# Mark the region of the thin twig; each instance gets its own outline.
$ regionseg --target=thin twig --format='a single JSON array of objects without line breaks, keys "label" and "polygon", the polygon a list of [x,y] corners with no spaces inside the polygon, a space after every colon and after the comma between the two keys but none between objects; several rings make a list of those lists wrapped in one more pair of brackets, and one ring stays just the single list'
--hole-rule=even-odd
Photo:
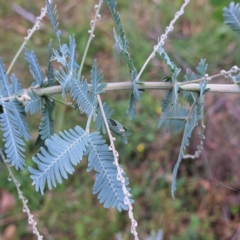
[{"label": "thin twig", "polygon": [[137,230],[136,232],[137,223],[133,216],[133,212],[132,210],[133,208],[129,198],[130,194],[127,189],[125,185],[125,180],[123,175],[122,174],[122,170],[119,165],[118,160],[118,153],[115,148],[114,141],[114,140],[111,133],[103,107],[100,95],[97,95],[97,97],[100,108],[102,114],[109,138],[110,142],[110,149],[112,150],[114,158],[114,163],[117,169],[117,177],[118,181],[120,181],[122,185],[122,189],[125,196],[124,198],[124,202],[128,207],[128,211],[129,217],[131,221],[131,233],[135,236],[135,240],[139,240]]},{"label": "thin twig", "polygon": [[41,13],[39,17],[35,18],[37,19],[35,24],[34,24],[33,28],[28,30],[28,34],[27,37],[24,38],[24,41],[20,47],[18,51],[14,57],[7,71],[7,74],[9,74],[18,57],[27,44],[27,43],[35,31],[40,29],[40,23],[45,16],[46,15],[46,11],[47,11],[46,7],[41,9]]},{"label": "thin twig", "polygon": [[160,36],[162,37],[160,37],[157,45],[155,45],[152,52],[147,59],[143,65],[136,78],[135,81],[138,81],[140,78],[147,65],[150,61],[151,59],[155,57],[155,55],[159,48],[163,46],[168,35],[173,29],[174,27],[174,25],[177,20],[184,12],[184,10],[186,6],[190,1],[191,0],[185,0],[179,11],[176,12],[174,18],[170,23],[168,27],[166,28],[165,33]]},{"label": "thin twig", "polygon": [[88,31],[89,35],[88,41],[86,46],[85,49],[81,62],[78,72],[77,79],[80,80],[80,75],[81,77],[82,70],[85,60],[90,44],[93,38],[95,37],[94,32],[97,21],[99,21],[101,19],[101,15],[99,14],[103,0],[99,0],[99,4],[94,6],[95,14],[94,20],[91,20],[90,23],[91,29]]},{"label": "thin twig", "polygon": [[208,81],[212,80],[213,79],[218,77],[223,76],[226,78],[229,78],[231,75],[233,73],[238,74],[236,73],[240,72],[240,68],[236,67],[238,66],[233,66],[230,70],[226,71],[225,70],[221,70],[220,73],[210,76],[207,75],[209,74],[205,74],[205,76],[199,79],[183,82],[178,83],[178,86],[181,86],[193,83],[199,83],[207,80]]}]

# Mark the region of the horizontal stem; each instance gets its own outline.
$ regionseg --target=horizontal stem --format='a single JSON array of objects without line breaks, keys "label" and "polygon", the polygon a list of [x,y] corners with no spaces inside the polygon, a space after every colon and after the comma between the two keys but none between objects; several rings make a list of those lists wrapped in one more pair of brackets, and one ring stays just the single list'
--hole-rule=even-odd
[{"label": "horizontal stem", "polygon": [[[236,84],[209,84],[206,86],[210,89],[209,92],[234,93],[240,93],[240,87]],[[171,83],[163,82],[145,82],[138,85],[139,89],[166,90],[168,90],[172,88],[172,84]],[[132,82],[118,82],[116,83],[108,83],[106,87],[105,88],[106,91],[119,90],[131,90],[132,88]],[[45,94],[47,95],[54,94],[58,94],[62,92],[62,87],[60,86],[52,86],[54,87],[50,87],[41,89],[34,89],[35,92],[40,96]],[[182,84],[181,89],[188,91],[200,91],[199,84],[193,84],[195,83],[191,84],[183,85]],[[91,88],[91,84],[89,84],[89,88]]]}]

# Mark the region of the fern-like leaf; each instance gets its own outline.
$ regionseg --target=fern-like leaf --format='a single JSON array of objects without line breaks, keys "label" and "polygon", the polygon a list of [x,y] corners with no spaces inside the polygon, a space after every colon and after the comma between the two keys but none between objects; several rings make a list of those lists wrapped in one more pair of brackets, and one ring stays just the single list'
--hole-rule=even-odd
[{"label": "fern-like leaf", "polygon": [[71,86],[71,93],[72,97],[76,102],[79,109],[79,110],[84,112],[89,116],[95,109],[97,102],[96,98],[94,94],[88,94],[88,84],[87,82],[83,77],[82,81],[76,81],[74,80]]},{"label": "fern-like leaf", "polygon": [[136,103],[135,97],[133,93],[131,93],[129,101],[129,105],[127,111],[125,112],[129,115],[129,119],[132,120],[136,115],[135,105]]},{"label": "fern-like leaf", "polygon": [[184,152],[186,148],[189,144],[189,139],[191,136],[192,132],[195,127],[197,123],[197,119],[196,106],[195,106],[190,117],[191,117],[186,123],[180,148],[178,158],[176,163],[174,167],[173,174],[172,187],[171,191],[173,199],[174,197],[174,193],[176,190],[176,181],[178,169],[182,159]]},{"label": "fern-like leaf", "polygon": [[[191,92],[187,91],[183,91],[184,100],[188,102],[190,106],[193,104],[194,100],[197,95],[196,93]],[[196,77],[195,73],[190,70],[192,69],[187,69],[186,74],[184,76],[184,82],[190,81],[196,79]]]},{"label": "fern-like leaf", "polygon": [[[104,207],[107,208],[111,207],[116,209],[116,206],[119,211],[123,210],[127,210],[128,208],[124,203],[124,198],[125,196],[123,192],[121,182],[117,180],[117,170],[115,165],[113,164],[114,160],[113,154],[108,148],[107,144],[105,144],[105,141],[99,133],[99,132],[90,133],[89,139],[90,139],[89,145],[88,166],[87,171],[92,171],[93,167],[96,172],[96,180],[93,189],[93,194],[98,194],[98,198],[100,203],[104,203]],[[125,176],[125,186],[129,185],[128,184],[128,180]],[[131,203],[134,200],[130,199]]]},{"label": "fern-like leaf", "polygon": [[12,88],[10,91],[12,95],[16,95],[20,94],[23,90],[22,85],[17,78],[15,74],[12,74],[10,78],[12,83],[10,86],[10,88]]},{"label": "fern-like leaf", "polygon": [[[114,35],[115,43],[117,45],[118,49],[120,49],[122,53],[123,57],[125,60],[130,72],[134,71],[135,69],[133,61],[130,56],[130,53],[128,51],[128,41],[126,39],[125,35],[123,35],[123,39],[120,38],[117,34],[114,28],[113,31]],[[116,45],[115,47],[116,49]]]},{"label": "fern-like leaf", "polygon": [[15,120],[17,123],[18,129],[20,136],[24,138],[24,139],[28,141],[31,137],[29,133],[29,129],[26,121],[26,117],[25,110],[23,104],[14,99],[15,100],[10,101],[11,105],[12,105],[11,110],[15,119]]},{"label": "fern-like leaf", "polygon": [[32,86],[38,85],[41,86],[44,82],[44,75],[40,67],[36,56],[34,52],[35,51],[32,51],[26,50],[25,57],[27,61],[29,64],[30,72],[34,80],[32,84]]},{"label": "fern-like leaf", "polygon": [[7,158],[7,161],[11,163],[17,169],[23,169],[25,165],[24,158],[24,153],[23,155],[24,150],[23,146],[25,145],[21,137],[23,137],[27,140],[31,138],[25,117],[25,113],[23,105],[15,99],[11,98],[8,102],[1,100],[2,97],[11,97],[17,94],[22,91],[21,85],[15,75],[11,76],[12,83],[10,84],[8,79],[8,75],[5,73],[5,69],[2,61],[0,58],[0,80],[1,92],[2,96],[0,98],[0,103],[2,110],[0,116],[1,129],[3,132],[3,140],[5,143],[5,150]]},{"label": "fern-like leaf", "polygon": [[103,78],[102,73],[102,72],[98,70],[98,68],[96,60],[94,60],[94,61],[91,72],[91,79],[92,87],[91,92],[95,95],[101,94],[105,92],[104,89],[106,87],[107,83],[102,83]]},{"label": "fern-like leaf", "polygon": [[[106,129],[105,125],[104,120],[101,113],[100,107],[98,105],[97,112],[98,112],[95,123],[95,127],[98,131],[99,130],[101,129],[104,135],[106,133]],[[113,115],[114,111],[105,101],[103,104],[103,108],[105,115],[107,119],[111,119],[109,118]]]},{"label": "fern-like leaf", "polygon": [[238,35],[240,35],[240,7],[239,3],[235,4],[234,2],[231,2],[229,6],[229,8],[225,8],[223,9],[224,23],[230,26],[230,27],[233,31],[237,32]]},{"label": "fern-like leaf", "polygon": [[1,104],[3,108],[3,112],[0,116],[1,129],[3,132],[3,140],[5,143],[5,152],[7,156],[7,162],[10,162],[17,170],[19,169],[23,170],[25,165],[24,158],[25,158],[23,152],[25,151],[24,148],[25,145],[22,139],[21,140],[21,135],[18,128],[19,127],[13,112],[12,110],[13,104],[10,100],[10,102],[6,102],[2,101]]},{"label": "fern-like leaf", "polygon": [[186,118],[188,114],[188,112],[186,108],[184,106],[182,109],[179,103],[176,108],[175,106],[175,110],[173,107],[168,110],[169,111],[164,111],[162,114],[158,124],[158,128],[162,128],[167,132],[171,132],[169,133],[173,134],[184,129],[185,125]]},{"label": "fern-like leaf", "polygon": [[39,127],[39,135],[36,141],[34,146],[36,149],[40,147],[45,147],[45,145],[44,143],[46,139],[50,138],[53,134],[54,133],[53,124],[52,114],[54,109],[55,104],[54,101],[53,101],[46,97],[44,106],[42,109],[41,114],[42,116],[41,121]]},{"label": "fern-like leaf", "polygon": [[52,40],[51,40],[48,46],[48,67],[46,71],[46,73],[48,80],[48,85],[50,86],[54,86],[55,82],[55,75],[54,70],[51,59],[52,59],[53,51],[52,44]]},{"label": "fern-like leaf", "polygon": [[74,37],[73,36],[71,37],[70,35],[69,40],[69,53],[67,65],[64,71],[63,67],[60,67],[59,71],[56,72],[56,78],[59,82],[61,85],[63,90],[62,93],[63,97],[65,97],[66,93],[70,91],[71,85],[74,80],[75,82],[77,69],[76,67],[75,54],[75,52],[76,46]]},{"label": "fern-like leaf", "polygon": [[114,11],[115,10],[117,5],[116,0],[103,0],[108,6],[111,10],[112,11]]},{"label": "fern-like leaf", "polygon": [[61,29],[60,31],[58,27],[59,25],[57,12],[56,5],[53,7],[53,0],[49,1],[50,0],[46,0],[47,13],[51,24],[52,26],[57,39],[58,45],[60,48],[61,46],[60,37],[61,33]]},{"label": "fern-like leaf", "polygon": [[41,112],[42,116],[42,118],[39,127],[39,133],[41,137],[42,140],[46,140],[46,139],[50,138],[51,134],[52,136],[54,132],[53,127],[53,122],[52,115],[54,108],[55,104],[54,101],[51,100],[47,98],[45,98],[46,103],[45,103],[43,108]]},{"label": "fern-like leaf", "polygon": [[31,115],[35,114],[42,108],[42,104],[43,102],[42,98],[37,95],[34,91],[29,91],[28,94],[31,99],[28,101],[25,107],[25,112],[30,112]]},{"label": "fern-like leaf", "polygon": [[201,78],[205,76],[203,75],[205,75],[207,71],[208,65],[206,62],[206,59],[201,59],[197,67],[196,66],[197,74],[197,78]]},{"label": "fern-like leaf", "polygon": [[171,74],[172,73],[173,73],[176,67],[176,64],[175,66],[174,62],[171,61],[168,55],[165,51],[163,47],[161,46],[158,50],[158,52],[159,54],[166,64]]},{"label": "fern-like leaf", "polygon": [[41,152],[36,155],[33,159],[34,162],[38,164],[38,170],[31,167],[29,169],[36,191],[40,190],[42,194],[44,190],[46,182],[47,182],[48,187],[51,191],[52,186],[56,187],[56,181],[62,184],[62,178],[68,179],[67,173],[71,174],[75,171],[73,165],[77,165],[82,159],[84,153],[89,144],[89,138],[87,133],[80,127],[76,126],[73,131],[71,128],[69,131],[60,132],[60,136],[55,134],[51,136],[51,138],[46,140],[45,143],[47,150],[45,148],[41,148]]}]

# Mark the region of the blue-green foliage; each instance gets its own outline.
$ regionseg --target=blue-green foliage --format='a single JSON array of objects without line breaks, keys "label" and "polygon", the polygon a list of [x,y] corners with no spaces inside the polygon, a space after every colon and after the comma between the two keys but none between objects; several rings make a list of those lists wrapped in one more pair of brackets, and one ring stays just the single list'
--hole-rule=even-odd
[{"label": "blue-green foliage", "polygon": [[62,177],[66,179],[68,178],[67,173],[72,174],[74,171],[73,165],[77,165],[82,159],[83,154],[86,150],[89,140],[88,136],[84,130],[80,127],[76,126],[73,131],[71,128],[69,131],[60,132],[60,137],[55,134],[51,136],[51,138],[46,140],[45,143],[47,149],[41,147],[41,152],[36,155],[33,160],[38,166],[38,170],[31,167],[29,169],[36,191],[40,190],[42,194],[45,187],[47,181],[48,188],[52,190],[52,186],[56,187],[56,181],[62,184]]},{"label": "blue-green foliage", "polygon": [[71,95],[72,97],[76,102],[79,110],[86,113],[89,116],[94,112],[97,102],[95,95],[91,94],[88,93],[88,85],[87,81],[82,78],[82,81],[76,81],[74,80],[71,85]]},{"label": "blue-green foliage", "polygon": [[92,85],[91,92],[95,95],[101,94],[105,92],[104,89],[106,87],[107,83],[103,82],[102,83],[103,78],[102,73],[99,69],[98,71],[97,61],[95,60],[94,60],[91,72],[91,81]]},{"label": "blue-green foliage", "polygon": [[54,69],[52,63],[51,58],[52,60],[53,51],[52,44],[52,40],[51,40],[48,47],[48,67],[46,71],[46,73],[48,80],[48,85],[50,86],[54,86],[56,80],[55,77]]},{"label": "blue-green foliage", "polygon": [[172,81],[172,77],[175,69],[177,68],[174,62],[171,61],[168,55],[165,51],[163,47],[161,46],[158,50],[158,52],[160,56],[166,64],[168,68],[170,73],[169,75],[164,77],[163,79],[165,82],[169,82]]},{"label": "blue-green foliage", "polygon": [[[128,209],[124,202],[124,198],[125,196],[123,192],[121,182],[117,180],[117,167],[113,164],[114,160],[113,153],[108,148],[108,146],[102,136],[98,132],[94,132],[87,134],[81,127],[77,126],[73,130],[71,129],[68,131],[60,132],[60,136],[53,135],[45,141],[45,148],[41,148],[41,152],[36,155],[33,160],[38,166],[38,170],[31,167],[29,168],[35,189],[43,194],[46,183],[49,189],[56,187],[57,183],[62,183],[62,178],[68,179],[68,174],[73,174],[74,170],[74,166],[78,164],[82,159],[83,155],[88,155],[88,167],[87,171],[91,171],[93,168],[96,172],[96,180],[93,189],[93,193],[98,195],[99,203],[104,203],[104,207],[108,208],[111,207],[117,207],[119,211]],[[125,186],[128,186],[128,178],[125,177]]]},{"label": "blue-green foliage", "polygon": [[62,65],[56,73],[56,78],[61,85],[63,90],[62,93],[63,97],[70,91],[72,82],[73,82],[76,80],[77,72],[77,67],[75,57],[75,52],[76,46],[74,36],[70,36],[69,39],[68,58],[68,60],[64,68],[63,69]]},{"label": "blue-green foliage", "polygon": [[37,95],[34,91],[29,91],[28,94],[31,99],[28,101],[25,107],[25,112],[30,112],[31,115],[35,114],[40,111],[41,107],[42,109],[42,105],[43,101],[42,98]]},{"label": "blue-green foliage", "polygon": [[56,4],[53,8],[53,1],[50,1],[46,0],[47,13],[51,24],[53,28],[54,32],[56,36],[59,48],[61,48],[61,44],[60,40],[61,30],[60,31],[58,27],[59,25],[57,13]]},{"label": "blue-green foliage", "polygon": [[34,83],[33,81],[32,86],[36,86],[37,85],[41,86],[44,82],[44,75],[39,65],[36,55],[35,55],[34,51],[32,51],[26,50],[25,55],[25,57],[27,61],[29,64],[30,72],[34,80]]},{"label": "blue-green foliage", "polygon": [[110,9],[115,10],[117,5],[116,0],[103,0],[109,7]]},{"label": "blue-green foliage", "polygon": [[[174,167],[173,175],[172,190],[172,195],[174,198],[174,193],[176,189],[176,182],[177,172],[182,158],[185,150],[189,143],[189,139],[191,136],[193,130],[199,121],[202,117],[203,96],[206,91],[206,87],[208,82],[207,79],[204,81],[199,83],[200,91],[196,93],[185,91],[183,91],[184,100],[190,105],[191,109],[189,110],[185,107],[181,107],[178,101],[178,94],[183,90],[178,85],[177,77],[181,69],[176,68],[174,63],[172,63],[168,56],[162,50],[160,53],[172,73],[171,78],[172,78],[173,88],[169,90],[167,96],[162,102],[162,113],[159,121],[158,126],[169,132],[173,134],[183,129],[184,131],[181,146],[179,152],[178,159]],[[188,68],[184,78],[184,82],[198,79],[203,78],[206,73],[208,65],[205,63],[205,59],[201,59],[198,66],[196,67],[197,75]]]},{"label": "blue-green foliage", "polygon": [[223,9],[224,23],[230,26],[231,29],[236,32],[240,37],[240,7],[239,3],[235,4],[234,2],[231,2],[229,6],[229,8],[225,8]]},{"label": "blue-green foliage", "polygon": [[135,103],[136,103],[134,94],[132,93],[131,93],[129,101],[129,104],[128,109],[126,113],[128,114],[130,119],[132,119],[136,116]]},{"label": "blue-green foliage", "polygon": [[[90,138],[89,145],[88,166],[87,171],[91,171],[93,168],[96,172],[96,180],[93,189],[93,194],[98,194],[98,198],[100,203],[104,203],[104,207],[108,208],[110,207],[115,208],[117,207],[119,211],[123,210],[127,210],[127,206],[124,203],[124,194],[122,188],[121,182],[117,180],[117,171],[116,167],[113,163],[114,159],[112,151],[109,151],[108,146],[105,141],[99,133],[100,132],[94,132],[89,134],[89,140]],[[128,180],[125,176],[125,186],[129,185],[128,184]],[[133,202],[133,200],[130,201]]]},{"label": "blue-green foliage", "polygon": [[[203,95],[205,92],[208,81],[204,81],[199,83],[200,88],[200,92],[198,93],[197,93],[186,91],[183,92],[184,100],[188,102],[190,106],[193,104],[195,99],[199,96],[197,106],[197,118],[199,121],[202,117],[202,111],[203,99]],[[192,69],[187,69],[186,73],[184,77],[184,81],[186,82],[197,79],[202,78],[203,78],[206,73],[208,65],[205,59],[201,59],[197,67],[196,68],[197,74],[196,74],[190,70]]]},{"label": "blue-green foliage", "polygon": [[[106,133],[106,129],[105,125],[101,112],[100,108],[98,105],[97,112],[98,112],[95,123],[95,127],[97,130],[101,130],[104,134]],[[103,104],[103,108],[105,115],[107,119],[111,119],[109,118],[113,115],[114,111],[110,106],[109,107],[105,101]]]},{"label": "blue-green foliage", "polygon": [[161,46],[158,50],[158,52],[159,54],[166,64],[171,74],[172,73],[173,73],[176,67],[176,64],[175,66],[174,62],[171,61],[168,55],[165,51],[163,47]]},{"label": "blue-green foliage", "polygon": [[[184,100],[188,102],[190,106],[193,104],[194,100],[197,95],[196,93],[191,92],[187,91],[183,91]],[[187,69],[186,74],[184,76],[184,82],[189,82],[187,81],[195,80],[196,78],[196,76],[194,72],[193,73],[191,69]]]},{"label": "blue-green foliage", "polygon": [[53,127],[53,123],[52,114],[54,109],[55,103],[51,99],[47,98],[45,98],[45,103],[43,108],[42,109],[41,114],[42,116],[41,121],[39,127],[39,134],[41,138],[43,141],[49,138],[50,138],[51,134],[52,136],[54,132]]},{"label": "blue-green foliage", "polygon": [[191,136],[193,130],[197,124],[197,115],[196,106],[191,113],[192,113],[186,123],[182,139],[181,146],[179,152],[178,158],[176,163],[174,167],[173,173],[172,186],[171,191],[173,199],[174,197],[174,193],[176,190],[176,181],[178,169],[182,159],[184,152],[186,148],[189,144],[189,139]]},{"label": "blue-green foliage", "polygon": [[173,69],[172,78],[173,88],[169,90],[165,99],[163,99],[162,104],[162,113],[158,123],[158,127],[164,128],[168,133],[168,131],[172,134],[173,134],[183,129],[185,125],[185,119],[187,115],[187,111],[185,107],[181,108],[180,104],[178,102],[179,87],[178,86],[177,77],[180,71],[180,69],[179,68],[175,68]]},{"label": "blue-green foliage", "polygon": [[136,79],[137,75],[137,72],[132,59],[131,59],[129,51],[129,45],[123,26],[121,22],[120,14],[116,11],[116,8],[117,4],[115,0],[104,0],[104,1],[108,6],[112,16],[112,18],[119,34],[119,36],[116,32],[114,28],[113,31],[115,41],[115,45],[114,47],[116,50],[116,52],[121,52],[123,57],[124,58],[129,69],[130,74],[133,85],[133,90],[130,96],[129,104],[128,109],[126,113],[128,114],[130,119],[133,119],[136,115],[135,107],[136,101],[139,101],[141,92],[137,87]]},{"label": "blue-green foliage", "polygon": [[11,85],[10,83],[10,90],[11,88],[10,93],[11,91],[13,95],[17,95],[21,93],[23,90],[21,83],[20,83],[15,74],[12,74],[10,78],[12,83]]},{"label": "blue-green foliage", "polygon": [[132,92],[130,96],[128,108],[126,113],[128,114],[130,119],[133,119],[136,115],[135,105],[137,101],[140,101],[140,96],[142,92],[138,89],[136,81],[135,81],[137,74],[136,70],[135,70],[131,73],[132,85],[133,83],[133,88]]},{"label": "blue-green foliage", "polygon": [[176,108],[175,106],[175,110],[172,106],[168,111],[165,111],[163,112],[159,121],[158,126],[159,128],[163,128],[166,132],[171,132],[169,133],[173,134],[184,129],[186,121],[186,118],[188,114],[188,111],[185,106],[184,108],[183,106],[182,109],[179,103]]},{"label": "blue-green foliage", "polygon": [[197,67],[196,66],[197,74],[197,78],[201,78],[204,77],[204,76],[206,73],[208,66],[207,62],[206,64],[206,59],[201,59]]},{"label": "blue-green foliage", "polygon": [[[2,107],[3,111],[0,115],[1,130],[3,131],[3,140],[5,143],[5,151],[7,158],[7,162],[10,162],[17,169],[23,169],[25,165],[24,158],[24,146],[25,144],[22,139],[29,140],[30,136],[29,131],[25,117],[25,113],[23,105],[14,98],[12,98],[6,101],[0,99],[0,103]],[[15,75],[11,76],[12,83],[10,83],[8,79],[8,75],[5,73],[5,69],[2,61],[0,58],[0,84],[1,88],[0,93],[1,94],[0,98],[13,96],[17,94],[22,91],[21,85]]]}]

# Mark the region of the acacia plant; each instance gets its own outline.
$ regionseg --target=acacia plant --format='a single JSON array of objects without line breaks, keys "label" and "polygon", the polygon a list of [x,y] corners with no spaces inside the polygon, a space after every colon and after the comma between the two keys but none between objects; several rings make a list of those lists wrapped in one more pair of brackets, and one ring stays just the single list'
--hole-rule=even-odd
[{"label": "acacia plant", "polygon": [[[129,44],[117,7],[117,0],[101,0],[94,6],[95,16],[90,22],[89,38],[81,59],[76,59],[76,45],[74,35],[69,36],[69,43],[62,43],[56,7],[51,0],[46,0],[46,7],[41,10],[41,14],[27,36],[12,62],[6,71],[2,60],[0,60],[0,72],[1,94],[0,100],[1,108],[0,119],[4,145],[1,149],[1,156],[17,189],[20,198],[28,215],[29,222],[33,227],[33,232],[37,235],[38,239],[42,239],[32,215],[27,205],[27,200],[24,196],[17,181],[12,172],[11,167],[22,170],[26,167],[24,152],[24,141],[31,139],[27,122],[25,117],[28,111],[31,115],[41,112],[42,117],[39,127],[39,135],[35,144],[40,150],[32,159],[36,164],[36,168],[28,167],[33,186],[43,194],[46,186],[51,190],[74,172],[74,167],[81,162],[83,156],[87,156],[88,162],[87,172],[95,170],[95,182],[93,188],[93,192],[105,208],[116,208],[120,211],[127,210],[131,221],[131,232],[138,240],[137,223],[133,215],[133,200],[128,179],[119,161],[120,157],[114,143],[113,133],[128,145],[128,137],[131,133],[129,129],[116,120],[112,118],[113,110],[106,102],[102,103],[101,96],[105,91],[118,89],[122,90],[132,89],[126,114],[132,119],[136,116],[135,104],[140,100],[143,91],[149,89],[163,89],[168,90],[166,97],[162,102],[162,113],[158,122],[158,126],[173,134],[179,131],[183,131],[182,140],[177,161],[174,168],[171,193],[173,198],[176,187],[177,172],[183,157],[198,158],[203,147],[205,125],[203,116],[204,102],[204,93],[209,92],[239,92],[240,68],[234,66],[228,71],[223,70],[219,73],[211,76],[207,74],[207,64],[205,59],[201,59],[195,71],[188,69],[185,74],[183,79],[178,80],[181,69],[169,58],[163,47],[168,35],[174,28],[174,24],[183,13],[190,0],[185,0],[181,7],[158,40],[152,51],[140,70],[136,69],[134,62],[130,55]],[[95,38],[94,32],[96,25],[101,19],[100,11],[103,4],[107,4],[114,23],[113,35],[115,42],[114,49],[117,54],[121,54],[129,71],[129,82],[107,83],[103,81],[103,72],[98,68],[97,59],[93,60],[90,81],[82,75],[82,71],[91,41]],[[87,122],[86,126],[74,126],[55,135],[52,117],[54,113],[54,107],[57,102],[53,95],[61,92],[63,100],[69,95],[75,105],[73,110],[86,114]],[[50,40],[48,48],[48,67],[44,76],[34,51],[25,47],[34,32],[40,28],[40,22],[47,14],[56,37],[54,41]],[[169,74],[163,81],[155,82],[141,82],[141,76],[147,65],[158,53],[169,69]],[[10,73],[19,55],[24,50],[33,80],[30,88],[24,89],[16,76]],[[231,3],[229,7],[224,9],[225,23],[240,35],[240,9],[239,4]],[[198,124],[200,128],[199,135],[199,144],[194,155],[185,154],[192,133]],[[233,84],[209,84],[211,79],[221,76],[233,79]],[[183,95],[186,105],[182,106],[179,102],[180,95]],[[60,66],[57,70],[53,68],[53,61],[58,62]],[[107,133],[108,141],[102,136]]]}]

